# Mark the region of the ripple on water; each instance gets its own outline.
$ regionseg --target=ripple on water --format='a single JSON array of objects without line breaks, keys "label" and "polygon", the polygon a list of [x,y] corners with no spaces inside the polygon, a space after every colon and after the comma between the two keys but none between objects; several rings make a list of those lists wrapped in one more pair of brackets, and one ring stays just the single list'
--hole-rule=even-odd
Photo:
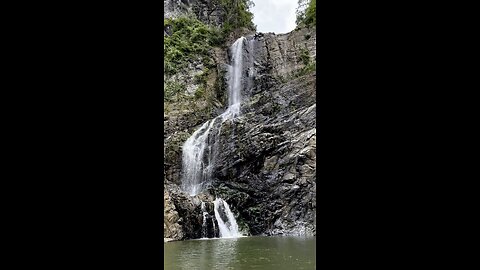
[{"label": "ripple on water", "polygon": [[203,239],[165,243],[164,263],[165,269],[174,270],[217,269],[221,270],[230,269],[260,269],[269,270],[314,269],[316,263],[315,254],[315,243],[316,237],[243,237],[239,238]]}]

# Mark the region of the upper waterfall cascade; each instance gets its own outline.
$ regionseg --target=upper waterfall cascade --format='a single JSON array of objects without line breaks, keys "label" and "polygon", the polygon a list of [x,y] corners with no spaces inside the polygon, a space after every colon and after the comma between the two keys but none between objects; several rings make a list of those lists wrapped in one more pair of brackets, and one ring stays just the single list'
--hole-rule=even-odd
[{"label": "upper waterfall cascade", "polygon": [[[182,188],[192,196],[198,195],[204,189],[205,185],[210,180],[215,159],[215,148],[214,150],[216,136],[218,136],[223,122],[233,119],[240,114],[243,61],[243,45],[245,42],[245,38],[241,37],[233,43],[230,49],[232,57],[231,61],[232,65],[228,69],[228,76],[227,80],[228,86],[228,99],[229,105],[225,112],[215,118],[210,120],[205,123],[189,137],[183,146],[182,159]],[[214,130],[218,132],[211,132]]]}]

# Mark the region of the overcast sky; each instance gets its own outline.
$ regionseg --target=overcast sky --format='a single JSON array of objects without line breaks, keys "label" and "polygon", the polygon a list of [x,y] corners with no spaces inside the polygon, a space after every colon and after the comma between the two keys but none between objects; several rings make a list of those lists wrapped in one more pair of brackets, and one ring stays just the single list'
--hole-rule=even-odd
[{"label": "overcast sky", "polygon": [[299,0],[252,0],[256,5],[250,10],[254,15],[253,21],[257,26],[257,32],[273,32],[277,34],[282,33],[286,33],[292,31],[296,26],[295,22],[296,18],[295,11]]}]

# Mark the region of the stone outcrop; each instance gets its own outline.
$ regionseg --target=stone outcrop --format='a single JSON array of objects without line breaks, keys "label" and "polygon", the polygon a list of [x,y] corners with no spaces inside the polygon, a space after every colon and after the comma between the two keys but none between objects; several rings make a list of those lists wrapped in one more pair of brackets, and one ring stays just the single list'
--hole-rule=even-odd
[{"label": "stone outcrop", "polygon": [[245,106],[245,115],[238,118],[233,125],[224,129],[221,137],[214,177],[215,181],[216,193],[227,201],[239,213],[239,217],[247,224],[252,234],[316,234],[314,225],[316,205],[315,199],[316,187],[316,171],[315,78],[311,76],[304,76],[269,91],[262,92],[254,101]]},{"label": "stone outcrop", "polygon": [[203,22],[210,25],[217,26],[221,26],[224,20],[225,13],[221,7],[216,3],[219,1],[211,0],[164,0],[164,18],[175,18],[183,15],[190,14],[194,15],[198,19]]},{"label": "stone outcrop", "polygon": [[168,238],[169,240],[174,239],[184,239],[183,227],[179,224],[182,220],[179,215],[173,202],[169,191],[164,187],[164,238]]}]

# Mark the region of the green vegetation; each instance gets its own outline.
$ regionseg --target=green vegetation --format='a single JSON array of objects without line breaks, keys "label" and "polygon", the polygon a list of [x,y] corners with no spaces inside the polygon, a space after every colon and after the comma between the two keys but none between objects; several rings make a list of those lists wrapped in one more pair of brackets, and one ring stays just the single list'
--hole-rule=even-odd
[{"label": "green vegetation", "polygon": [[316,24],[316,0],[311,0],[309,5],[306,11],[305,16],[305,21],[304,21],[307,26],[313,25],[314,27]]},{"label": "green vegetation", "polygon": [[185,84],[175,82],[171,81],[166,81],[165,85],[164,86],[164,101],[171,101],[174,97],[176,95],[179,93],[182,93],[186,87]]},{"label": "green vegetation", "polygon": [[296,12],[296,22],[297,26],[304,20],[305,16],[305,12],[308,6],[309,2],[309,0],[298,0],[298,2]]},{"label": "green vegetation", "polygon": [[205,95],[207,86],[207,78],[209,73],[209,69],[207,67],[202,73],[198,74],[194,77],[194,80],[197,85],[199,85],[199,87],[195,92],[194,97],[197,99],[202,97]]},{"label": "green vegetation", "polygon": [[[211,4],[215,6],[219,6],[223,11],[223,24],[221,28],[208,25],[198,20],[192,15],[181,17],[174,19],[164,19],[164,30],[166,34],[164,37],[164,69],[165,75],[170,76],[178,73],[188,67],[190,63],[196,63],[201,62],[206,69],[201,74],[196,76],[195,83],[201,85],[195,94],[195,98],[198,98],[206,92],[206,80],[209,69],[216,67],[212,55],[213,47],[224,45],[225,40],[230,34],[233,31],[240,28],[246,28],[251,30],[255,30],[255,26],[252,21],[254,15],[248,10],[254,3],[248,0],[214,0]],[[166,82],[164,89],[164,101],[172,101],[185,88],[185,84],[170,82]]]},{"label": "green vegetation", "polygon": [[175,19],[164,19],[164,30],[168,33],[164,38],[164,66],[166,74],[174,74],[186,66],[189,60],[201,59],[208,64],[213,65],[213,63],[209,63],[209,56],[212,46],[217,46],[222,44],[227,36],[234,30],[244,27],[255,31],[255,27],[252,21],[253,15],[248,9],[254,3],[247,0],[214,0],[218,2],[212,5],[218,4],[223,10],[225,14],[225,20],[221,29],[207,25],[195,18],[191,17],[182,17]]},{"label": "green vegetation", "polygon": [[191,100],[195,100],[204,97],[206,90],[206,82],[199,85],[198,88],[193,96],[187,95],[185,93],[186,86],[185,83],[180,83],[173,81],[168,81],[165,83],[164,92],[164,101],[171,102],[176,102],[180,100],[186,101]]},{"label": "green vegetation", "polygon": [[296,21],[297,25],[303,24],[308,27],[312,26],[316,26],[316,0],[299,0],[298,3],[297,12],[296,10],[297,16]]},{"label": "green vegetation", "polygon": [[300,75],[303,75],[308,73],[316,69],[315,61],[312,61],[310,56],[308,50],[302,47],[300,57],[302,61],[305,66],[300,72]]},{"label": "green vegetation", "polygon": [[287,76],[280,79],[281,83],[285,83],[296,78],[309,74],[314,71],[316,70],[316,64],[314,59],[310,56],[309,51],[305,48],[301,48],[299,49],[300,53],[299,57],[302,62],[304,65],[303,69],[298,70]]},{"label": "green vegetation", "polygon": [[185,17],[173,19],[164,19],[164,28],[167,34],[164,38],[164,68],[166,74],[174,74],[187,66],[189,61],[200,60],[208,65],[212,65],[210,55],[211,47],[220,43],[220,33],[214,28],[206,25],[195,18]]},{"label": "green vegetation", "polygon": [[[168,18],[163,21],[164,32],[166,33],[163,38],[164,42],[164,73],[167,77],[164,87],[164,101],[169,102],[174,102],[201,98],[213,91],[208,90],[207,77],[214,71],[215,63],[213,55],[213,47],[225,46],[225,41],[233,31],[243,28],[255,30],[255,26],[252,20],[254,15],[248,10],[254,3],[248,0],[212,0],[210,5],[218,7],[222,10],[222,27],[217,27],[203,23],[192,14],[187,15],[173,19]],[[186,82],[172,82],[168,77],[180,73],[190,66],[202,63],[203,72],[194,78],[194,83],[199,86],[193,97],[185,94]],[[212,96],[205,99],[209,103],[218,103],[217,97]],[[222,87],[222,85],[215,83],[214,88]]]},{"label": "green vegetation", "polygon": [[252,1],[246,0],[216,0],[218,4],[222,7],[225,14],[225,20],[223,24],[222,30],[222,34],[224,38],[235,29],[246,28],[254,31],[257,29],[253,23],[253,14],[248,9],[254,5]]},{"label": "green vegetation", "polygon": [[301,48],[300,51],[300,58],[304,64],[304,65],[308,65],[310,62],[310,57],[307,49],[303,48]]},{"label": "green vegetation", "polygon": [[315,61],[312,61],[310,56],[308,50],[304,48],[303,47],[300,51],[300,58],[305,66],[300,70],[296,76],[302,76],[316,70],[316,68]]},{"label": "green vegetation", "polygon": [[208,74],[209,69],[208,68],[204,69],[200,74],[197,74],[194,78],[195,83],[200,84],[205,84],[207,80]]},{"label": "green vegetation", "polygon": [[316,70],[316,67],[315,62],[310,62],[309,64],[304,67],[298,72],[297,76],[299,77],[307,74],[311,72]]},{"label": "green vegetation", "polygon": [[[221,35],[218,29],[207,25],[192,17],[182,17],[175,19],[164,19],[164,30],[168,34],[164,36],[164,70],[166,75],[173,75],[184,69],[191,63],[199,60],[204,66],[204,71],[195,78],[196,83],[201,84],[201,88],[205,87],[207,74],[208,75],[209,68],[216,66],[211,55],[213,46],[218,45],[221,41]],[[167,79],[164,89],[164,101],[174,101],[175,97],[188,98],[183,94],[186,86],[184,83],[173,82]],[[198,93],[194,94],[197,99],[201,93],[205,93],[203,89],[199,89]]]}]

